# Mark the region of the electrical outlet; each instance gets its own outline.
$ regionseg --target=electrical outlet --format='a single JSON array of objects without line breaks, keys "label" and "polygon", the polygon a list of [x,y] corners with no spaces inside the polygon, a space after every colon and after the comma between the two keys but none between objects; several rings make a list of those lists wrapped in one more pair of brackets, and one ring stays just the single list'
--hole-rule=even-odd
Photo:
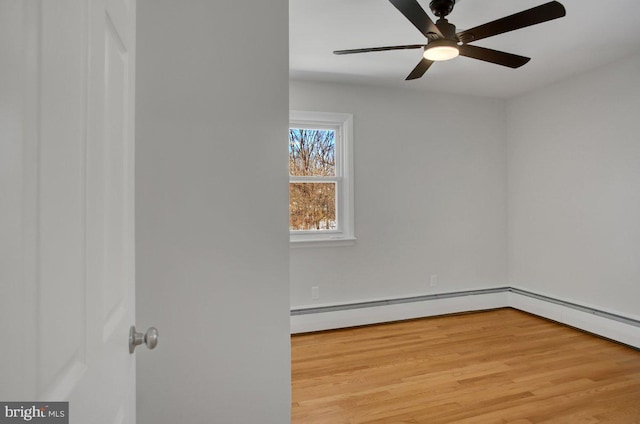
[{"label": "electrical outlet", "polygon": [[438,283],[438,279],[437,274],[432,274],[430,277],[430,286],[432,287],[436,287]]},{"label": "electrical outlet", "polygon": [[312,286],[311,291],[311,296],[313,300],[316,300],[320,298],[319,287],[320,286]]}]

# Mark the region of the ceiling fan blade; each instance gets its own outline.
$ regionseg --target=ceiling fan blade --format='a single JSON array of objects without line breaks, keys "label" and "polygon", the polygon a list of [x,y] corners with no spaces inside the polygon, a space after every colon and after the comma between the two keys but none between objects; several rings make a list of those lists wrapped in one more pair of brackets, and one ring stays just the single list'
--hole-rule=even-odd
[{"label": "ceiling fan blade", "polygon": [[566,15],[566,11],[563,5],[555,0],[550,2],[500,19],[457,33],[458,39],[464,43],[475,41],[485,38],[515,30],[530,26],[562,17]]},{"label": "ceiling fan blade", "polygon": [[459,46],[459,54],[462,56],[468,57],[508,67],[513,68],[517,68],[527,63],[530,59],[530,58],[509,53],[472,45],[463,45],[465,44]]},{"label": "ceiling fan blade", "polygon": [[337,55],[359,53],[371,52],[384,51],[395,50],[410,49],[414,49],[423,48],[426,44],[416,44],[412,45],[403,45],[395,46],[379,47],[367,48],[344,50],[339,50],[332,52]]},{"label": "ceiling fan blade", "polygon": [[434,34],[443,39],[443,35],[416,0],[389,0],[425,37],[429,37]]},{"label": "ceiling fan blade", "polygon": [[417,79],[423,76],[424,74],[429,68],[433,63],[434,62],[423,58],[418,64],[405,79],[406,80],[410,80]]}]

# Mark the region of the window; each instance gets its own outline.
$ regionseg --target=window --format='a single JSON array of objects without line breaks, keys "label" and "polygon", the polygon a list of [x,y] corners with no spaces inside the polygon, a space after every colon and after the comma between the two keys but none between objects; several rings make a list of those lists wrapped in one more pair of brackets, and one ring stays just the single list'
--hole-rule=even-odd
[{"label": "window", "polygon": [[290,111],[289,145],[289,189],[290,239],[293,245],[303,245],[314,246],[354,242],[352,156],[352,125],[353,119],[351,114],[315,112]]}]

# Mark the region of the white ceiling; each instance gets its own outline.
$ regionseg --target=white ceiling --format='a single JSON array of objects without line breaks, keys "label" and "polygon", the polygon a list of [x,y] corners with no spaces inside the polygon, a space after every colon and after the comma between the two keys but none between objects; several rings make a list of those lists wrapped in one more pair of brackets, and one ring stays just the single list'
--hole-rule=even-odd
[{"label": "white ceiling", "polygon": [[[478,41],[476,45],[531,57],[531,61],[519,69],[512,69],[464,57],[434,64],[420,80],[408,81],[403,80],[421,59],[422,49],[366,53],[340,56],[332,54],[332,50],[425,43],[425,38],[388,0],[289,0],[290,16],[290,75],[292,79],[340,82],[352,82],[504,98],[508,98],[620,59],[631,53],[640,52],[640,0],[560,0],[567,10],[567,16],[559,19]],[[547,0],[458,0],[453,12],[448,16],[449,21],[457,26],[458,32],[547,2]],[[435,21],[428,7],[429,0],[418,0],[421,5]]]}]

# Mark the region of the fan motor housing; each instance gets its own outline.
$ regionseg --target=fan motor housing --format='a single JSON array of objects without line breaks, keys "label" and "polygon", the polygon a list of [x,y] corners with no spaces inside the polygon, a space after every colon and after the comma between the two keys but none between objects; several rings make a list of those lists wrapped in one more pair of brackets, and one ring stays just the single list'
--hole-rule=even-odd
[{"label": "fan motor housing", "polygon": [[436,23],[436,25],[444,37],[444,39],[455,41],[457,41],[456,36],[456,26],[448,22],[448,19],[440,18]]}]

